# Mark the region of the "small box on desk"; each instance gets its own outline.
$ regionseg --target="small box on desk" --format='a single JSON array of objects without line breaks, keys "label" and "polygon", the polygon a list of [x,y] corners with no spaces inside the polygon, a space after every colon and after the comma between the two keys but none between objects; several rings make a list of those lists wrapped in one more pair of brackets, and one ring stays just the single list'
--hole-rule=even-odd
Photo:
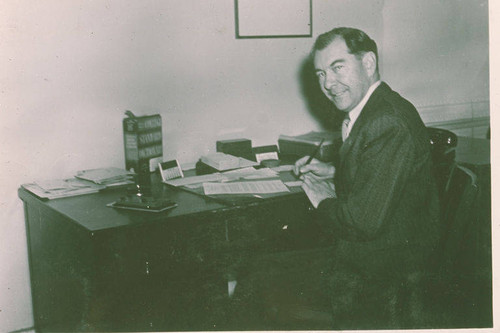
[{"label": "small box on desk", "polygon": [[338,154],[339,149],[342,144],[341,136],[341,132],[310,132],[305,134],[295,136],[281,135],[278,140],[279,149],[281,155],[294,156],[298,158],[305,156],[309,156],[314,153],[321,140],[325,139],[320,149],[314,157],[322,161],[329,162],[335,160]]},{"label": "small box on desk", "polygon": [[216,151],[235,156],[240,157],[251,160],[255,160],[255,157],[252,151],[252,143],[250,139],[240,138],[241,139],[222,140],[216,141]]}]

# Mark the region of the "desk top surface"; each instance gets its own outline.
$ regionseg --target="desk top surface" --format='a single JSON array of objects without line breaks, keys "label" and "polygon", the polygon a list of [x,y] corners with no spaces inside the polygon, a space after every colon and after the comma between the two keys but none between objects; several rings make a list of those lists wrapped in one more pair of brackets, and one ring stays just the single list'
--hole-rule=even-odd
[{"label": "desk top surface", "polygon": [[[289,193],[273,198],[242,202],[236,205],[223,202],[175,188],[167,186],[156,180],[155,185],[155,196],[167,198],[176,202],[178,206],[170,210],[159,213],[150,213],[121,210],[107,207],[108,204],[117,200],[126,194],[126,188],[107,189],[98,193],[46,201],[42,203],[57,212],[71,219],[89,232],[94,232],[121,227],[139,225],[156,221],[163,221],[181,217],[208,214],[236,209],[251,205],[258,205],[262,203],[269,203],[275,200],[286,200],[291,195],[302,195],[305,200],[305,195],[300,188],[294,189]],[[490,164],[490,141],[485,139],[479,139],[464,137],[459,137],[456,153],[456,160],[461,163],[479,166]],[[40,200],[20,187],[19,192],[20,198],[27,201]],[[282,173],[281,177],[288,181],[286,173]]]},{"label": "desk top surface", "polygon": [[[285,200],[291,196],[302,195],[305,201],[305,195],[300,188],[292,188],[290,192],[273,198],[263,199],[256,199],[252,201],[244,200],[237,205],[199,195],[177,188],[173,188],[162,183],[153,177],[155,181],[153,185],[153,192],[155,197],[167,198],[177,203],[178,207],[159,213],[134,211],[111,208],[106,205],[115,201],[126,194],[126,188],[106,189],[98,193],[44,201],[42,204],[67,217],[75,222],[89,232],[96,232],[121,227],[141,225],[145,223],[152,223],[190,216],[201,216],[218,212],[229,211],[266,203],[271,203],[277,200]],[[20,199],[30,202],[36,201],[42,202],[32,194],[20,187],[19,192]],[[281,177],[287,178],[286,174]]]}]

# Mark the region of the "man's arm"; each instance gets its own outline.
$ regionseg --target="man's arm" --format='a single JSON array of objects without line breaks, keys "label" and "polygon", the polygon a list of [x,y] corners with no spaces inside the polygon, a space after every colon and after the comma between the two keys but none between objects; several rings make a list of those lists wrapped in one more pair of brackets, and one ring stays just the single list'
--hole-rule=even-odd
[{"label": "man's arm", "polygon": [[348,193],[337,193],[338,197],[323,200],[318,207],[318,212],[326,218],[320,220],[324,227],[339,237],[354,240],[368,240],[376,237],[383,223],[392,212],[412,171],[416,153],[413,140],[408,129],[399,118],[386,116],[376,119],[370,124],[370,128],[363,133],[365,141],[363,151],[358,153],[358,163],[354,180],[349,186]]}]

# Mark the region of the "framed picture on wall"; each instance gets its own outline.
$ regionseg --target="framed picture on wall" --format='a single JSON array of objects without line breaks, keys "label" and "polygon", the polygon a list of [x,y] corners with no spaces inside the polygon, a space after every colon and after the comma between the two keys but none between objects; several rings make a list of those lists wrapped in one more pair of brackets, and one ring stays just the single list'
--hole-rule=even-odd
[{"label": "framed picture on wall", "polygon": [[237,39],[254,38],[281,38],[312,37],[312,0],[235,0],[235,27]]}]

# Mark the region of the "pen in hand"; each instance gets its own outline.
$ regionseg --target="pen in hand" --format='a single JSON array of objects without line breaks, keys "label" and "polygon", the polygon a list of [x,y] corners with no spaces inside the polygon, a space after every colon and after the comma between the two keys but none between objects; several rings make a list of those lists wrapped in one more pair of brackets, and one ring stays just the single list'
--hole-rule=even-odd
[{"label": "pen in hand", "polygon": [[[323,138],[315,149],[309,157],[303,166],[305,166],[311,163],[313,159],[318,153],[319,152],[322,145],[325,140],[325,138]],[[300,177],[302,174],[303,173],[299,170],[297,177]]]}]

